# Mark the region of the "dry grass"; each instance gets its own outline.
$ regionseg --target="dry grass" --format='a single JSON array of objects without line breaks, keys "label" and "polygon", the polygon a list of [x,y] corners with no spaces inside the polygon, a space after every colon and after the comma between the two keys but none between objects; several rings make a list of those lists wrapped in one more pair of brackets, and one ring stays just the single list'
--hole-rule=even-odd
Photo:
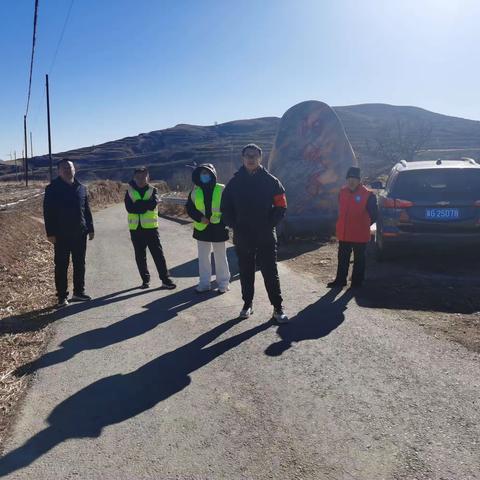
[{"label": "dry grass", "polygon": [[90,204],[92,209],[100,209],[116,203],[122,202],[127,188],[127,185],[123,183],[107,180],[103,180],[92,183],[88,185],[89,197]]},{"label": "dry grass", "polygon": [[43,191],[46,183],[38,182],[30,182],[28,187],[21,183],[11,182],[0,182],[0,206],[8,203],[15,202],[21,199],[30,197],[35,194],[39,193]]},{"label": "dry grass", "polygon": [[8,426],[16,405],[26,387],[27,381],[26,377],[18,377],[13,374],[16,368],[38,356],[45,345],[48,333],[41,318],[55,299],[52,293],[53,274],[52,249],[45,237],[41,217],[41,196],[30,203],[26,202],[20,208],[16,208],[0,213],[0,229],[2,233],[2,241],[0,245],[0,410],[0,445],[3,444]]},{"label": "dry grass", "polygon": [[180,205],[169,204],[165,204],[159,203],[159,213],[164,216],[185,219],[189,218],[187,214],[184,206]]},{"label": "dry grass", "polygon": [[[50,332],[48,328],[38,326],[27,332],[21,332],[14,333],[6,331],[1,334],[0,341],[0,446],[3,447],[11,420],[16,412],[16,407],[26,388],[28,383],[28,376],[16,376],[14,372],[19,367],[29,362],[40,355],[45,345]],[[22,318],[17,318],[18,324],[23,323]],[[17,324],[17,328],[21,327]]]}]

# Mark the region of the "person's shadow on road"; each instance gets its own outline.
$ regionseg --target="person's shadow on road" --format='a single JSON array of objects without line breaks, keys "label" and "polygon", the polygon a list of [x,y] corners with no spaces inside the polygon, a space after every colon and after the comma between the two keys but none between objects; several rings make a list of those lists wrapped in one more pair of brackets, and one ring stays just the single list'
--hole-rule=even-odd
[{"label": "person's shadow on road", "polygon": [[[140,291],[138,286],[118,291],[109,293],[86,302],[72,302],[65,308],[56,309],[52,306],[24,313],[3,318],[0,323],[0,333],[13,334],[40,330],[49,324],[65,318],[73,316],[79,313],[101,307],[118,302],[124,301],[147,294],[153,290],[149,289]],[[198,260],[191,260],[170,270],[172,272],[177,269],[179,273],[176,277],[191,277],[198,274]],[[234,255],[231,250],[228,254],[232,259]],[[159,292],[166,289],[158,288]],[[235,266],[237,264],[231,260]]]},{"label": "person's shadow on road", "polygon": [[[201,335],[191,342],[151,361],[131,373],[113,375],[97,381],[79,391],[55,407],[48,418],[49,426],[32,437],[23,445],[5,455],[0,461],[0,476],[6,475],[16,470],[26,467],[60,443],[72,438],[98,438],[105,427],[122,422],[138,415],[187,387],[191,382],[190,374],[206,365],[226,352],[238,346],[271,326],[270,321],[209,346],[207,346],[242,320],[234,318]],[[138,315],[135,320],[140,323],[143,319]]]},{"label": "person's shadow on road", "polygon": [[[141,335],[151,330],[173,318],[181,311],[189,308],[199,303],[211,299],[216,293],[197,295],[192,287],[172,293],[168,292],[165,297],[160,298],[145,306],[146,310],[104,327],[88,331],[72,337],[61,343],[59,349],[46,353],[40,358],[21,366],[14,372],[18,377],[69,360],[82,351],[100,349]],[[101,302],[102,306],[109,302],[106,300]]]},{"label": "person's shadow on road", "polygon": [[137,287],[132,287],[121,291],[113,292],[86,302],[72,302],[66,307],[58,309],[52,306],[28,312],[18,315],[12,315],[1,320],[0,325],[0,333],[23,333],[33,331],[37,331],[49,324],[82,312],[118,302],[123,301],[149,293],[152,290],[141,290]]},{"label": "person's shadow on road", "polygon": [[354,296],[353,291],[349,289],[336,299],[336,297],[339,293],[339,289],[332,289],[317,301],[311,304],[291,318],[289,323],[280,325],[277,332],[281,340],[270,345],[264,352],[270,356],[280,356],[294,344],[306,340],[315,340],[326,336],[343,323],[345,317],[344,313],[349,302]]}]

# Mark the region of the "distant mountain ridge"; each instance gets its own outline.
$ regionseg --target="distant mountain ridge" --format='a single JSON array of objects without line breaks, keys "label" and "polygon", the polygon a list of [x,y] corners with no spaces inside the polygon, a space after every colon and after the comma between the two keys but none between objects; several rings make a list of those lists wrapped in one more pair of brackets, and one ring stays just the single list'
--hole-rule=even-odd
[{"label": "distant mountain ridge", "polygon": [[390,124],[398,120],[411,124],[419,124],[433,127],[431,137],[425,148],[449,149],[454,148],[480,148],[480,121],[472,120],[435,113],[418,107],[410,106],[396,106],[384,104],[363,104],[354,106],[338,107],[333,107],[344,125],[351,142],[354,148],[363,144],[366,139],[373,138],[377,129],[385,125]]},{"label": "distant mountain ridge", "polygon": [[[171,128],[141,134],[97,145],[55,154],[55,158],[69,157],[76,162],[84,178],[107,178],[123,180],[130,178],[132,169],[135,165],[148,164],[155,178],[170,180],[176,175],[182,177],[185,164],[211,162],[219,166],[221,175],[228,179],[240,162],[239,153],[244,144],[254,142],[263,147],[266,157],[271,150],[280,119],[276,117],[264,117],[255,119],[232,121],[216,125],[204,126],[181,124]],[[423,149],[436,150],[467,150],[480,160],[480,121],[471,120],[444,115],[413,106],[396,106],[384,104],[363,104],[350,106],[333,107],[343,124],[354,149],[360,156],[366,158],[366,169],[370,168],[368,157],[364,150],[373,142],[380,129],[399,122],[406,125],[416,125],[425,126],[431,129],[431,134]],[[44,169],[48,163],[48,156],[41,156],[30,160],[34,169]]]}]

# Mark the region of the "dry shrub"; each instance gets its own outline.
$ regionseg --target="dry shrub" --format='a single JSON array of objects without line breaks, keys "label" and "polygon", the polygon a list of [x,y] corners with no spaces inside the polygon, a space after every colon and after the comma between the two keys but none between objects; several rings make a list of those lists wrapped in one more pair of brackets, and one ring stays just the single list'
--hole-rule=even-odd
[{"label": "dry shrub", "polygon": [[100,208],[104,208],[109,205],[122,202],[127,188],[127,185],[123,183],[107,180],[93,182],[88,185],[89,199],[91,207],[96,209]]},{"label": "dry shrub", "polygon": [[52,297],[48,298],[48,292],[53,280],[53,248],[46,239],[41,214],[41,197],[26,206],[0,212],[0,227],[2,234],[2,240],[0,244],[0,319],[13,313],[23,313],[33,308],[42,308],[52,301]]},{"label": "dry shrub", "polygon": [[[25,364],[38,357],[44,349],[50,330],[42,324],[41,326],[33,327],[25,332],[20,331],[16,333],[5,331],[2,332],[0,338],[0,452],[2,449],[6,439],[11,421],[16,412],[16,407],[19,401],[26,389],[28,382],[28,378],[26,375],[20,376],[15,375],[15,370]],[[23,320],[20,316],[17,320],[17,328],[22,328]]]},{"label": "dry shrub", "polygon": [[167,183],[165,181],[161,180],[157,181],[152,182],[152,183],[157,189],[159,194],[161,194],[169,192],[170,190]]},{"label": "dry shrub", "polygon": [[186,212],[185,206],[181,205],[170,204],[164,203],[160,203],[159,206],[159,213],[166,216],[170,217],[187,218],[188,216]]},{"label": "dry shrub", "polygon": [[[91,207],[95,209],[104,208],[110,205],[123,202],[127,188],[127,184],[109,180],[94,181],[88,185],[89,199]],[[164,181],[156,181],[152,183],[157,189],[160,195],[169,191],[168,184]]]}]

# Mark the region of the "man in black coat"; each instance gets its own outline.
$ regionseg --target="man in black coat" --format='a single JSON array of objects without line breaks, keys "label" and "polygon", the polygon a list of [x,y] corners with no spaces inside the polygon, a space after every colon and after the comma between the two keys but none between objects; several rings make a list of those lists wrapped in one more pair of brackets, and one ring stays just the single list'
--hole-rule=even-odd
[{"label": "man in black coat", "polygon": [[287,323],[288,319],[283,310],[283,303],[277,266],[277,244],[275,228],[285,214],[287,205],[285,191],[280,181],[261,166],[262,154],[261,148],[254,144],[248,144],[242,150],[243,165],[226,186],[222,198],[221,209],[223,220],[228,226],[233,228],[234,238],[239,264],[240,276],[244,306],[240,313],[240,318],[248,318],[253,312],[254,282],[255,278],[256,260],[258,260],[269,299],[274,308],[272,319],[280,323]]},{"label": "man in black coat", "polygon": [[211,251],[214,251],[216,280],[218,288],[218,293],[224,293],[229,290],[230,274],[226,252],[226,242],[229,237],[228,230],[221,217],[220,206],[224,185],[217,183],[217,174],[215,168],[212,164],[202,164],[195,169],[192,174],[192,179],[194,186],[188,197],[186,208],[188,214],[194,221],[193,238],[197,240],[199,267],[199,283],[196,289],[197,294],[210,291],[212,271],[211,260]]},{"label": "man in black coat", "polygon": [[131,239],[134,248],[137,267],[142,280],[142,284],[140,288],[145,289],[149,288],[150,284],[150,275],[147,264],[146,250],[148,248],[152,256],[164,289],[175,289],[176,286],[170,278],[160,239],[158,228],[158,205],[159,201],[157,189],[149,184],[149,173],[147,167],[137,167],[134,172],[134,178],[129,184],[124,201],[126,209],[128,213],[128,220]]},{"label": "man in black coat", "polygon": [[92,299],[85,292],[85,273],[86,239],[92,240],[94,236],[93,220],[88,200],[87,188],[75,178],[75,168],[73,163],[67,159],[62,159],[57,164],[59,176],[46,187],[44,201],[44,221],[48,240],[54,245],[55,281],[58,300],[58,307],[68,306],[68,280],[67,276],[70,257],[72,257],[73,267],[73,292],[72,301],[84,301]]}]

